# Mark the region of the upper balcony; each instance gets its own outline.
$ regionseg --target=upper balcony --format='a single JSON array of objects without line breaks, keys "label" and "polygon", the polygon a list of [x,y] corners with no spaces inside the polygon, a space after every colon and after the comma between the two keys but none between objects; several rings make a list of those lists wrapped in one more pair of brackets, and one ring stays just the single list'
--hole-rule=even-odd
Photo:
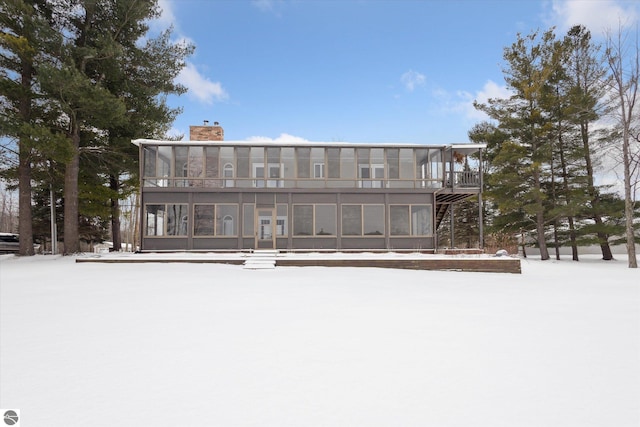
[{"label": "upper balcony", "polygon": [[436,146],[389,144],[373,145],[338,143],[315,143],[281,144],[246,142],[208,142],[198,141],[178,142],[143,140],[137,140],[133,142],[140,147],[142,184],[144,188],[241,189],[407,189],[431,191],[448,188],[453,189],[479,190],[481,185],[480,161],[468,158],[470,154],[479,152],[485,146],[478,144],[461,144],[453,146]]}]

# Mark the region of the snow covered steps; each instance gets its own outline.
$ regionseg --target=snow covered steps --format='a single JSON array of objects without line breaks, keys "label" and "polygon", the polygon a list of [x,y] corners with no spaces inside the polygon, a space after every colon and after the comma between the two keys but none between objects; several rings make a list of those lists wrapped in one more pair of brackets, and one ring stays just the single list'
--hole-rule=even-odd
[{"label": "snow covered steps", "polygon": [[255,270],[264,269],[274,269],[276,265],[276,257],[279,251],[275,250],[254,250],[247,258],[244,263],[244,269],[251,269]]}]

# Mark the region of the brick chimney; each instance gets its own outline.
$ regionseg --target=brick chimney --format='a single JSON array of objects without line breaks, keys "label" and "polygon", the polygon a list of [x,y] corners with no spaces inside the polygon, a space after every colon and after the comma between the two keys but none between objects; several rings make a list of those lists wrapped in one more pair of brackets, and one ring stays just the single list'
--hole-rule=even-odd
[{"label": "brick chimney", "polygon": [[224,141],[224,133],[223,129],[218,122],[214,122],[213,126],[208,126],[208,120],[204,120],[204,125],[200,126],[190,126],[190,141]]}]

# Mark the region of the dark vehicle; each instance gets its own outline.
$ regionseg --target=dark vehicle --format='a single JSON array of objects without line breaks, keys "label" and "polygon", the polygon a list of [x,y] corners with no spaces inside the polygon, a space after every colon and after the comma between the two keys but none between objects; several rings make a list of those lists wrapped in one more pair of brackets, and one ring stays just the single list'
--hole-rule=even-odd
[{"label": "dark vehicle", "polygon": [[0,233],[0,254],[15,253],[19,252],[19,238],[17,234],[9,233]]}]

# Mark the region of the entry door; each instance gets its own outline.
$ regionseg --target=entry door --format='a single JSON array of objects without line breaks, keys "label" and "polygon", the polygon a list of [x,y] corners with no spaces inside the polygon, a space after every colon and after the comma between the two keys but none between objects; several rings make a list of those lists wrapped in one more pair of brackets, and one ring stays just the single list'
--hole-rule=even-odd
[{"label": "entry door", "polygon": [[275,249],[275,217],[274,219],[275,209],[266,209],[262,208],[256,210],[256,228],[257,232],[256,239],[256,249]]}]

